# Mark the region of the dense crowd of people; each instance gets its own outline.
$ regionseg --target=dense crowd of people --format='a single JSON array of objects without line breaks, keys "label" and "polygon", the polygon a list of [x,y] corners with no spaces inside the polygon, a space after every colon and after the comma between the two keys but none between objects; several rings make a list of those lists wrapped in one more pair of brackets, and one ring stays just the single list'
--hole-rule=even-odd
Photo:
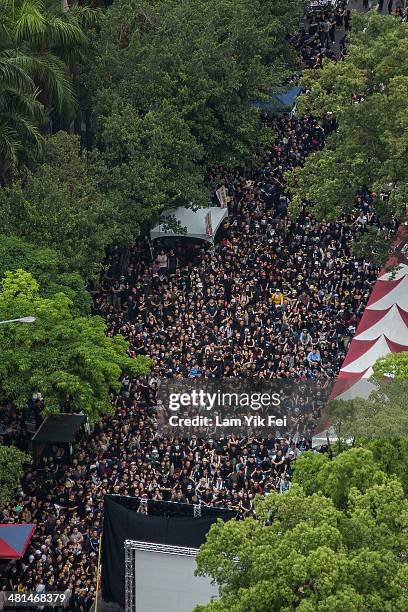
[{"label": "dense crowd of people", "polygon": [[122,333],[131,343],[133,353],[151,355],[155,361],[153,376],[208,376],[212,377],[253,376],[266,378],[285,377],[331,377],[337,372],[344,357],[348,341],[353,334],[377,273],[375,266],[351,256],[350,239],[375,221],[370,206],[371,194],[360,194],[361,213],[332,222],[318,222],[305,210],[295,222],[286,216],[287,198],[283,191],[283,173],[301,162],[306,154],[321,146],[324,140],[324,127],[311,118],[272,120],[279,138],[264,160],[264,166],[247,178],[235,173],[225,177],[232,197],[229,207],[229,215],[219,231],[219,239],[213,249],[183,238],[168,245],[155,243],[153,260],[148,246],[139,244],[130,250],[124,267],[118,253],[113,252],[103,279],[103,291],[95,295],[95,304],[108,322],[111,333]]},{"label": "dense crowd of people", "polygon": [[[130,342],[132,355],[150,355],[155,362],[150,376],[138,380],[124,379],[121,392],[112,398],[116,408],[115,417],[103,418],[91,434],[78,440],[69,459],[59,447],[48,448],[42,467],[26,471],[19,496],[1,511],[1,522],[35,522],[37,526],[23,561],[3,565],[3,590],[66,591],[71,596],[69,610],[89,611],[93,600],[104,496],[108,493],[232,508],[243,518],[251,513],[253,496],[288,489],[294,460],[311,445],[305,438],[271,432],[266,438],[229,436],[222,439],[159,437],[156,431],[156,389],[160,378],[188,377],[329,380],[337,374],[379,271],[372,263],[353,257],[350,246],[353,238],[379,222],[372,209],[373,196],[367,188],[356,195],[356,212],[332,222],[318,221],[305,207],[295,221],[287,215],[289,201],[284,188],[284,173],[302,163],[307,155],[324,146],[325,136],[334,128],[330,115],[322,123],[311,117],[270,118],[265,114],[262,121],[273,128],[277,138],[253,172],[228,172],[221,167],[214,168],[210,179],[226,186],[229,195],[228,214],[212,245],[185,238],[161,241],[140,240],[126,252],[113,248],[108,256],[99,289],[94,292],[94,310],[106,319],[109,334],[123,334]],[[331,45],[336,28],[347,27],[347,9],[343,3],[336,10],[314,14],[301,36],[300,68],[321,66],[323,56],[333,56]],[[1,407],[1,442],[23,444],[30,436],[30,426],[40,419],[41,397],[35,397],[25,419],[19,420],[11,405]]]}]

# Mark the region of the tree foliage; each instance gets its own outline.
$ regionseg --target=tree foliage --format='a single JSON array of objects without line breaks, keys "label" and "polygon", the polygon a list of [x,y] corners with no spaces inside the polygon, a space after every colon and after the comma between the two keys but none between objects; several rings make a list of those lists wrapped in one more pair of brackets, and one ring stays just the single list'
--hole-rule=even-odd
[{"label": "tree foliage", "polygon": [[381,266],[386,263],[390,255],[390,251],[394,251],[393,243],[395,239],[395,235],[387,229],[375,227],[367,227],[367,230],[358,237],[354,237],[351,245],[353,255],[357,258],[363,258],[368,257],[368,259],[377,265]]},{"label": "tree foliage", "polygon": [[22,158],[41,151],[42,138],[38,128],[47,121],[43,106],[38,99],[38,95],[33,82],[27,73],[20,67],[14,63],[13,58],[0,51],[0,180],[4,180],[11,164],[17,164]]},{"label": "tree foliage", "polygon": [[389,375],[398,380],[408,380],[408,352],[403,351],[398,353],[390,353],[386,356],[378,359],[374,366],[374,372],[377,378],[380,377]]},{"label": "tree foliage", "polygon": [[366,186],[378,193],[388,184],[392,189],[387,205],[379,197],[375,201],[376,211],[383,220],[389,220],[392,214],[399,218],[404,217],[408,190],[408,150],[407,145],[408,123],[408,25],[393,17],[385,17],[374,12],[364,14],[353,13],[352,29],[345,58],[339,62],[326,61],[322,70],[305,72],[302,83],[305,94],[300,98],[298,106],[299,112],[309,112],[321,117],[329,112],[334,114],[338,127],[328,138],[324,149],[308,157],[303,167],[288,175],[288,182],[294,196],[294,208],[302,200],[306,200],[318,216],[326,218],[336,218],[344,211],[353,210],[356,192]]},{"label": "tree foliage", "polygon": [[88,7],[76,7],[67,13],[61,12],[61,4],[55,2],[51,10],[40,0],[4,0],[0,6],[0,176],[3,180],[10,165],[39,152],[42,142],[39,128],[46,124],[49,113],[54,112],[65,118],[72,118],[77,106],[69,65],[80,57],[82,51],[86,45],[85,27],[93,22]]},{"label": "tree foliage", "polygon": [[[45,152],[39,163],[22,172],[0,195],[0,220],[3,233],[37,243],[33,236],[41,235],[42,245],[57,250],[67,271],[78,271],[87,279],[95,275],[108,243],[129,244],[148,225],[156,221],[163,209],[181,205],[200,206],[207,204],[209,194],[204,181],[207,167],[217,161],[230,166],[254,159],[253,150],[270,139],[269,131],[260,127],[259,112],[250,104],[253,99],[270,95],[271,88],[279,85],[293,65],[295,54],[290,42],[302,12],[303,2],[287,0],[278,3],[220,0],[183,2],[155,0],[143,3],[138,0],[120,0],[101,13],[85,6],[67,5],[64,10],[51,2],[10,0],[11,13],[8,2],[0,56],[9,78],[4,87],[17,89],[32,98],[24,122],[25,132],[8,145],[16,151],[12,161],[17,161],[19,148],[26,148],[30,137],[35,145],[44,144]],[[68,117],[76,105],[72,77],[83,82],[80,97],[85,116],[92,116],[92,138],[87,137],[92,153],[79,153],[77,140],[60,134],[44,141],[38,130],[39,121],[45,122],[44,110]],[[8,104],[17,107],[14,99]]]},{"label": "tree foliage", "polygon": [[91,296],[87,290],[82,276],[75,272],[65,272],[60,258],[55,250],[45,247],[33,245],[14,236],[9,236],[0,235],[0,279],[4,277],[7,271],[15,272],[19,268],[27,271],[38,281],[41,295],[45,297],[50,297],[57,293],[64,293],[71,301],[79,314],[85,314],[90,310]]},{"label": "tree foliage", "polygon": [[13,491],[19,484],[24,472],[24,463],[31,463],[31,458],[16,447],[12,446],[0,446],[0,504],[5,504],[11,501]]},{"label": "tree foliage", "polygon": [[139,115],[131,104],[123,102],[112,109],[111,115],[100,119],[100,135],[99,144],[103,152],[99,158],[99,170],[105,192],[115,208],[117,225],[120,229],[115,236],[116,242],[124,244],[134,241],[134,236],[139,234],[145,225],[155,223],[164,208],[170,208],[181,205],[206,205],[208,198],[208,193],[203,183],[202,175],[197,164],[202,158],[202,150],[190,133],[185,121],[170,106],[157,111],[150,111],[143,117]]},{"label": "tree foliage", "polygon": [[83,75],[85,98],[92,115],[94,142],[108,168],[106,186],[120,210],[126,210],[128,227],[135,233],[148,221],[155,221],[162,210],[176,205],[201,206],[209,200],[204,178],[207,166],[217,162],[232,165],[253,159],[253,148],[268,140],[267,130],[261,129],[258,111],[251,107],[250,100],[270,94],[271,87],[281,83],[295,56],[288,39],[297,26],[303,3],[290,0],[268,3],[244,0],[194,0],[190,2],[122,0],[113,4],[107,11],[98,36],[93,37],[94,47]]},{"label": "tree foliage", "polygon": [[86,153],[80,151],[79,138],[61,132],[47,140],[44,161],[33,170],[25,170],[13,184],[0,191],[0,225],[5,234],[17,236],[31,243],[52,248],[59,254],[63,268],[67,272],[79,272],[87,279],[93,276],[98,270],[105,253],[105,248],[111,241],[116,229],[116,224],[114,203],[101,192],[102,174],[97,179],[92,161]]},{"label": "tree foliage", "polygon": [[32,315],[37,319],[32,325],[12,324],[0,326],[0,348],[2,355],[0,366],[0,395],[11,400],[19,407],[24,407],[34,391],[41,391],[45,401],[45,413],[62,412],[84,412],[94,422],[103,414],[112,414],[114,409],[109,392],[119,391],[123,372],[135,376],[146,373],[150,370],[151,359],[141,356],[134,359],[127,355],[128,345],[122,336],[107,337],[105,323],[101,317],[77,317],[72,313],[70,300],[66,295],[59,293],[50,298],[41,298],[38,284],[28,272],[18,270],[14,273],[7,272],[3,280],[0,295],[0,320]]},{"label": "tree foliage", "polygon": [[361,437],[373,438],[384,437],[398,438],[405,435],[408,429],[408,413],[406,409],[406,401],[408,389],[408,380],[398,380],[389,378],[376,382],[368,398],[360,397],[349,400],[334,400],[329,403],[328,412],[328,417],[336,431],[337,436],[344,440]]},{"label": "tree foliage", "polygon": [[384,438],[365,439],[362,437],[357,440],[358,445],[367,448],[372,452],[375,462],[379,465],[380,469],[388,475],[396,475],[401,482],[404,488],[405,494],[408,494],[408,437],[394,438]]},{"label": "tree foliage", "polygon": [[365,393],[350,400],[333,400],[329,402],[327,417],[340,441],[347,441],[365,438],[369,439],[384,438],[399,439],[406,435],[408,428],[408,412],[406,408],[408,388],[408,352],[399,353],[391,353],[378,359],[373,367],[374,373],[369,381],[365,381],[369,392],[368,397],[364,397]]},{"label": "tree foliage", "polygon": [[[363,447],[371,451],[375,462],[379,465],[380,469],[388,475],[395,474],[403,484],[404,490],[408,493],[408,442],[406,435],[408,428],[408,415],[406,407],[406,401],[408,390],[408,365],[406,352],[390,354],[377,360],[374,366],[374,375],[368,383],[374,388],[368,398],[359,397],[352,400],[334,400],[329,403],[327,417],[339,440],[343,446],[352,443],[359,447]],[[310,469],[310,462],[301,469]]]},{"label": "tree foliage", "polygon": [[318,492],[308,496],[299,485],[294,485],[286,492],[280,495],[273,492],[265,498],[256,498],[255,505],[258,519],[249,518],[243,521],[219,522],[213,525],[197,557],[198,573],[212,576],[221,588],[221,598],[205,606],[198,606],[195,612],[264,612],[300,610],[304,612],[366,611],[397,610],[402,612],[408,606],[407,585],[408,573],[404,557],[406,551],[408,530],[408,501],[404,496],[401,484],[394,478],[369,487],[363,491],[356,487],[349,488],[346,507],[343,512],[336,508],[332,500]]},{"label": "tree foliage", "polygon": [[330,461],[326,454],[320,457],[311,451],[303,454],[296,460],[294,467],[293,482],[301,485],[308,494],[319,492],[331,498],[336,507],[340,509],[346,506],[349,496],[350,490],[355,487],[364,492],[373,485],[382,483],[385,476],[375,461],[372,453],[369,449],[359,448],[354,448],[340,454]]},{"label": "tree foliage", "polygon": [[141,118],[151,112],[159,112],[170,105],[180,116],[203,151],[204,161],[234,164],[251,159],[253,146],[261,137],[257,111],[251,108],[250,101],[256,97],[268,95],[272,86],[281,84],[282,77],[291,66],[295,56],[288,39],[297,27],[304,3],[291,0],[265,3],[259,0],[192,0],[186,3],[175,0],[140,2],[136,0],[123,0],[113,4],[107,13],[97,45],[97,58],[93,58],[91,91],[97,91],[94,107],[94,115],[97,126],[125,103],[133,107]]}]

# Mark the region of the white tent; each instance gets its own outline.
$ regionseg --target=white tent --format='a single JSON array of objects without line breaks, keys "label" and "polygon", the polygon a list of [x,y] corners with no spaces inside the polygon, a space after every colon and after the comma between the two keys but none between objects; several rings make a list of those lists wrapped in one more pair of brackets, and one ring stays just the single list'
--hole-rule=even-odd
[{"label": "white tent", "polygon": [[[227,208],[214,207],[200,208],[195,211],[189,208],[179,207],[178,208],[164,213],[161,217],[161,222],[151,230],[150,234],[151,240],[169,237],[189,237],[212,242],[216,233],[222,222],[227,217],[228,213]],[[186,230],[185,233],[174,231],[167,226],[169,221],[172,223],[177,222],[180,226]]]}]

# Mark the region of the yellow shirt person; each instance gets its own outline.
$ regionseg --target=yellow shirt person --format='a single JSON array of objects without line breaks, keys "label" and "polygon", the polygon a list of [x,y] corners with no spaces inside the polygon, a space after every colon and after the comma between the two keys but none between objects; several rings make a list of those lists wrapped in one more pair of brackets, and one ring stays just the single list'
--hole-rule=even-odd
[{"label": "yellow shirt person", "polygon": [[278,306],[278,305],[281,306],[283,305],[283,295],[280,289],[276,289],[272,294],[272,299],[275,305]]}]

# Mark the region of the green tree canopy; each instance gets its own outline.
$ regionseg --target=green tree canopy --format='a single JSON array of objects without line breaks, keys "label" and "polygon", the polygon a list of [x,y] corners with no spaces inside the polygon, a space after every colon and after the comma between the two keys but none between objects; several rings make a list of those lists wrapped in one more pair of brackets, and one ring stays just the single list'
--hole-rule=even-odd
[{"label": "green tree canopy", "polygon": [[398,438],[405,435],[408,430],[408,412],[406,408],[408,388],[408,379],[386,379],[380,380],[372,379],[375,386],[368,398],[358,397],[351,400],[334,400],[329,403],[328,410],[328,418],[335,428],[337,436],[344,440],[361,437],[373,438],[384,437]]},{"label": "green tree canopy", "polygon": [[378,359],[374,366],[374,372],[377,378],[384,376],[391,376],[398,380],[408,380],[408,352],[390,353],[386,356]]},{"label": "green tree canopy", "polygon": [[192,135],[203,148],[204,160],[211,164],[220,161],[231,165],[251,159],[254,143],[263,139],[257,111],[251,108],[250,101],[256,97],[269,95],[273,85],[280,85],[283,77],[292,66],[296,55],[288,40],[298,26],[304,3],[291,0],[266,3],[260,0],[192,0],[185,2],[162,0],[142,3],[137,0],[122,0],[114,3],[107,13],[96,48],[96,55],[92,57],[91,90],[96,92],[93,108],[97,127],[101,125],[101,120],[125,104],[133,107],[138,115],[144,116],[151,111],[158,112],[169,103],[186,123]]},{"label": "green tree canopy", "polygon": [[212,576],[221,588],[221,598],[205,606],[198,606],[195,612],[289,612],[294,609],[304,612],[382,611],[403,610],[408,606],[407,584],[408,572],[404,557],[406,551],[408,530],[408,502],[398,481],[392,480],[369,487],[363,494],[356,487],[349,490],[346,512],[338,510],[330,499],[318,493],[308,496],[298,484],[281,495],[273,493],[264,498],[256,498],[255,505],[258,519],[249,518],[242,521],[219,522],[213,525],[197,557],[198,573]]},{"label": "green tree canopy", "polygon": [[55,250],[46,247],[36,246],[14,236],[0,235],[0,280],[7,271],[15,272],[19,268],[26,270],[38,281],[41,295],[45,297],[50,297],[57,293],[65,293],[72,302],[79,314],[86,314],[90,309],[91,297],[86,288],[83,278],[77,272],[64,272],[60,257]]},{"label": "green tree canopy", "polygon": [[[306,112],[322,117],[328,112],[333,113],[338,127],[328,138],[324,149],[308,157],[304,166],[287,175],[288,183],[294,196],[293,209],[302,199],[307,201],[315,214],[322,218],[336,218],[344,211],[354,210],[355,193],[366,185],[377,193],[388,184],[392,190],[387,204],[378,197],[375,201],[376,211],[383,220],[387,220],[394,214],[398,218],[404,217],[408,191],[408,150],[407,146],[408,118],[408,25],[391,16],[387,17],[371,12],[366,14],[353,14],[352,28],[345,58],[337,63],[326,61],[322,70],[305,72],[302,83],[305,93],[298,102],[299,112]],[[376,250],[383,260],[382,248],[377,245]]]},{"label": "green tree canopy", "polygon": [[394,438],[383,438],[379,437],[374,439],[369,439],[359,438],[357,444],[369,449],[373,454],[373,458],[383,472],[389,475],[396,475],[401,482],[404,488],[405,494],[408,494],[408,437]]},{"label": "green tree canopy", "polygon": [[294,33],[302,13],[303,2],[288,0],[276,3],[223,0],[181,2],[157,0],[120,0],[108,8],[98,33],[92,36],[93,47],[81,72],[83,105],[92,116],[93,145],[100,154],[98,170],[103,179],[104,188],[114,206],[121,230],[114,239],[126,244],[148,224],[155,222],[163,209],[181,205],[203,206],[208,202],[208,190],[205,185],[206,168],[216,162],[231,165],[252,161],[254,148],[271,139],[259,121],[259,111],[250,105],[252,99],[270,95],[271,87],[279,85],[294,63],[295,55],[289,41],[290,34]]},{"label": "green tree canopy", "polygon": [[202,174],[197,164],[202,159],[202,150],[191,134],[185,121],[169,106],[158,111],[150,111],[143,117],[139,115],[131,104],[123,102],[112,109],[112,113],[100,121],[100,138],[99,143],[103,151],[98,168],[105,192],[115,207],[117,224],[120,229],[114,236],[117,243],[125,243],[132,242],[135,235],[139,234],[144,226],[157,220],[162,209],[182,205],[206,205],[208,198],[208,191],[204,186]]},{"label": "green tree canopy", "polygon": [[330,461],[326,454],[320,457],[311,451],[302,454],[296,461],[294,465],[293,482],[301,485],[308,494],[318,492],[330,497],[337,508],[344,508],[347,503],[350,490],[354,487],[363,493],[372,486],[384,482],[385,475],[376,462],[371,451],[364,448],[353,448],[340,454]]},{"label": "green tree canopy", "polygon": [[4,180],[11,165],[38,153],[42,143],[39,128],[47,123],[49,113],[53,112],[68,119],[72,117],[77,107],[77,103],[69,67],[71,63],[79,58],[87,42],[84,29],[94,23],[96,14],[87,7],[76,7],[67,12],[61,11],[61,2],[46,5],[40,0],[4,0],[0,6],[0,179]]},{"label": "green tree canopy", "polygon": [[[388,475],[395,474],[403,484],[404,490],[408,493],[408,440],[405,435],[408,430],[407,396],[408,390],[408,369],[407,352],[390,354],[377,360],[374,366],[374,375],[371,379],[374,389],[368,398],[356,398],[352,400],[334,400],[329,403],[327,417],[335,431],[341,446],[346,447],[350,443],[368,449],[372,452],[374,460],[383,472]],[[307,478],[307,471],[311,471],[313,463],[309,461],[302,467],[303,479],[311,484],[313,491],[313,478]]]},{"label": "green tree canopy", "polygon": [[4,181],[12,164],[16,164],[22,159],[39,153],[43,141],[38,127],[46,122],[46,115],[42,104],[38,99],[38,93],[29,75],[20,67],[15,65],[11,58],[0,52],[0,182]]},{"label": "green tree canopy", "polygon": [[14,273],[7,272],[2,282],[0,294],[0,320],[35,315],[36,321],[32,324],[9,324],[0,326],[0,347],[2,358],[0,365],[0,395],[11,400],[19,407],[24,407],[34,391],[40,391],[44,397],[46,414],[57,412],[85,412],[93,422],[105,414],[112,414],[114,410],[109,392],[119,391],[123,372],[135,376],[149,372],[151,359],[141,356],[134,359],[127,355],[128,345],[122,336],[106,337],[106,325],[101,317],[74,317],[71,308],[71,302],[66,295],[59,293],[50,298],[41,298],[38,284],[28,272],[19,269]]},{"label": "green tree canopy", "polygon": [[14,446],[0,446],[0,504],[5,504],[12,500],[12,495],[14,490],[19,484],[24,472],[24,463],[31,463],[31,458]]},{"label": "green tree canopy", "polygon": [[116,220],[114,204],[102,192],[101,182],[103,177],[96,178],[93,165],[86,153],[80,151],[79,137],[69,135],[60,131],[57,135],[48,138],[43,162],[33,170],[25,170],[12,185],[0,190],[0,223],[3,233],[20,237],[30,243],[54,249],[60,256],[64,271],[81,273],[85,279],[92,277],[99,269],[105,253],[105,247],[110,244],[116,228]]}]

